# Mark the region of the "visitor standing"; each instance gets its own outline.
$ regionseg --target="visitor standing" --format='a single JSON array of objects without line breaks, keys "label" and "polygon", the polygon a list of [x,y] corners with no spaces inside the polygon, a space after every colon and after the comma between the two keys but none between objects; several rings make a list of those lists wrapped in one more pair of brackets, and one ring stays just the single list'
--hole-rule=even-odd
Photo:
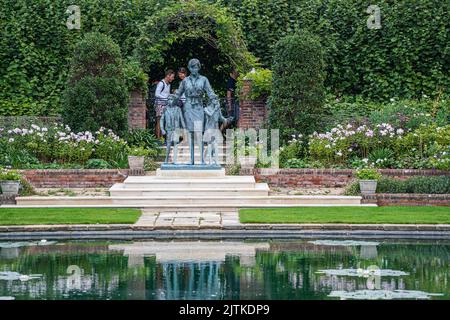
[{"label": "visitor standing", "polygon": [[[178,75],[177,73],[179,80],[180,78],[180,84],[185,79],[187,75],[187,71],[186,68],[182,67],[181,66],[178,70]],[[186,100],[186,99],[184,92],[180,98],[179,102],[179,106],[182,108]]]},{"label": "visitor standing", "polygon": [[238,71],[234,68],[230,72],[226,87],[227,107],[227,114],[228,116],[233,118],[235,120],[231,121],[223,122],[220,129],[222,132],[231,126],[232,122],[236,120],[236,110],[235,106],[236,100],[235,102],[236,96],[236,86],[239,75]]},{"label": "visitor standing", "polygon": [[237,70],[233,68],[229,75],[229,79],[228,80],[226,89],[227,91],[227,98],[228,114],[234,116],[234,107],[236,91],[236,87],[237,79],[239,76],[239,74]]},{"label": "visitor standing", "polygon": [[155,110],[156,114],[155,133],[156,137],[159,138],[161,137],[160,119],[162,115],[167,104],[167,99],[170,94],[171,84],[175,77],[175,72],[170,69],[166,71],[165,76],[158,84],[155,91]]}]

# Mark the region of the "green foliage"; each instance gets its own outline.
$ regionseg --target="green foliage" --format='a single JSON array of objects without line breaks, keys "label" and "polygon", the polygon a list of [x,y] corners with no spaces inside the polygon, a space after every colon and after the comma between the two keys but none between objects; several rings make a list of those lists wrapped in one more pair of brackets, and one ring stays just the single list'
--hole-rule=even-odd
[{"label": "green foliage", "polygon": [[86,163],[85,168],[88,169],[109,169],[111,168],[110,164],[106,161],[102,159],[89,159]]},{"label": "green foliage", "polygon": [[126,140],[130,146],[141,147],[148,148],[146,149],[151,149],[158,148],[161,144],[162,143],[161,139],[156,138],[156,137],[150,130],[142,129],[131,129],[133,130],[129,130],[126,136]]},{"label": "green foliage", "polygon": [[129,56],[133,51],[139,31],[139,26],[160,7],[175,2],[170,0],[131,0],[127,1],[119,0],[100,1],[94,0],[80,0],[75,3],[81,8],[81,30],[70,30],[65,26],[70,13],[66,13],[67,7],[73,3],[66,0],[1,0],[0,5],[0,116],[13,115],[55,115],[60,113],[62,108],[61,95],[66,83],[68,74],[68,67],[72,54],[74,45],[87,33],[94,31],[98,31],[109,35],[118,43],[124,55]]},{"label": "green foliage", "polygon": [[[139,45],[139,38],[156,52],[162,53],[149,58],[156,67],[151,71],[151,78],[160,78],[163,68],[185,66],[187,57],[197,55],[212,74],[208,74],[216,88],[222,88],[232,60],[239,66],[245,64],[238,62],[244,39],[250,50],[266,68],[271,66],[275,43],[283,37],[304,29],[319,35],[324,49],[327,75],[325,84],[335,96],[350,95],[360,95],[366,98],[385,101],[392,97],[421,98],[423,94],[434,97],[440,94],[448,95],[449,82],[448,73],[448,6],[447,1],[433,0],[380,0],[376,3],[381,9],[381,29],[371,30],[367,28],[367,8],[370,3],[365,0],[216,0],[207,1],[225,7],[219,9],[221,19],[209,19],[210,15],[202,11],[196,11],[206,18],[198,24],[204,24],[204,29],[189,23],[178,25],[177,8],[190,6],[175,0],[111,0],[107,1],[79,0],[75,3],[81,7],[81,30],[69,30],[65,25],[69,14],[65,11],[71,3],[66,0],[0,0],[0,115],[55,115],[60,113],[62,108],[61,95],[67,80],[69,63],[74,45],[87,33],[97,31],[109,35],[120,46],[122,54],[128,58]],[[155,21],[150,30],[160,35],[160,28],[168,27],[171,33],[153,45],[151,39],[158,36],[147,32],[146,24],[149,20]],[[205,38],[179,40],[188,33],[195,36],[208,28],[215,31]],[[193,6],[201,6],[200,1],[190,1]],[[207,50],[212,43],[218,50]],[[174,15],[165,15],[173,9]],[[228,18],[234,23],[223,22]]]},{"label": "green foliage", "polygon": [[125,86],[120,48],[114,43],[110,37],[97,33],[86,34],[83,40],[76,45],[71,63],[70,75],[64,95],[64,105],[63,116],[64,122],[77,131],[94,131],[101,127],[107,127],[121,134],[126,132],[127,128],[128,96],[128,91]]},{"label": "green foliage", "polygon": [[308,148],[310,158],[321,162],[329,166],[337,164],[344,166],[356,167],[373,166],[381,168],[402,168],[433,169],[450,170],[450,125],[439,127],[435,124],[423,125],[414,130],[408,130],[401,128],[396,128],[387,123],[372,126],[348,124],[345,126],[339,125],[325,133],[315,133],[309,137]]},{"label": "green foliage", "polygon": [[141,27],[141,32],[136,44],[136,52],[144,68],[149,71],[151,79],[161,79],[164,69],[169,68],[176,69],[187,64],[189,58],[197,57],[205,67],[201,72],[209,78],[213,88],[222,88],[226,82],[227,76],[232,66],[244,71],[248,69],[255,64],[255,59],[247,50],[240,25],[227,10],[219,6],[201,1],[187,1],[170,5],[155,11]]},{"label": "green foliage", "polygon": [[70,167],[75,169],[77,165],[81,168],[89,159],[101,159],[108,162],[113,166],[122,168],[127,166],[126,142],[115,135],[112,131],[102,128],[95,133],[87,132],[73,133],[68,126],[56,125],[45,127],[40,127],[34,124],[27,128],[16,128],[12,130],[8,130],[4,135],[0,136],[0,165],[7,165],[16,168],[45,168],[54,169]]},{"label": "green foliage", "polygon": [[388,168],[393,166],[394,160],[394,152],[391,150],[387,148],[379,148],[381,149],[376,149],[371,152],[368,156],[368,159],[370,163],[374,164],[375,167],[380,168]]},{"label": "green foliage", "polygon": [[124,72],[126,87],[129,92],[134,91],[139,91],[145,96],[147,95],[148,87],[148,75],[144,71],[140,65],[139,61],[135,60],[130,60],[125,63],[124,68]]},{"label": "green foliage", "polygon": [[264,69],[258,68],[240,76],[237,83],[238,93],[242,90],[243,79],[251,80],[251,89],[248,95],[248,98],[253,100],[260,99],[264,99],[268,97],[271,93],[272,87],[272,71],[268,69]]},{"label": "green foliage", "polygon": [[19,196],[30,196],[36,194],[36,192],[33,186],[28,180],[23,177],[20,180]]},{"label": "green foliage", "polygon": [[419,98],[424,94],[436,97],[441,92],[448,93],[449,84],[448,69],[448,5],[445,1],[435,0],[380,0],[375,3],[381,8],[381,29],[367,29],[367,22],[369,15],[366,10],[371,3],[364,0],[217,0],[229,8],[241,21],[249,49],[260,59],[264,66],[269,66],[276,51],[274,45],[283,36],[294,33],[301,29],[308,30],[320,36],[321,42],[325,50],[326,69],[327,73],[326,85],[339,97],[343,94],[360,95],[375,100],[387,100],[392,97]]},{"label": "green foliage", "polygon": [[355,175],[356,175],[358,179],[363,180],[378,180],[381,176],[382,175],[375,170],[376,169],[368,168],[364,168],[366,169],[361,169],[356,171]]},{"label": "green foliage", "polygon": [[324,94],[324,89],[323,85],[324,77],[324,70],[323,51],[318,38],[305,32],[282,38],[275,46],[273,64],[273,77],[272,94],[269,100],[270,120],[271,128],[280,128],[280,139],[285,142],[289,136],[296,133],[309,134],[317,129],[318,120],[323,112]]},{"label": "green foliage", "polygon": [[0,181],[6,181],[10,180],[11,181],[19,181],[22,179],[22,175],[17,171],[15,170],[5,169],[0,167]]},{"label": "green foliage", "polygon": [[[378,180],[377,187],[377,193],[389,193],[393,194],[406,193],[429,194],[446,194],[450,193],[450,177],[446,176],[421,176],[417,177],[414,177],[403,180],[388,178],[384,177]],[[359,183],[356,182],[348,185],[344,193],[346,195],[360,195]]]},{"label": "green foliage", "polygon": [[149,156],[150,152],[150,151],[142,147],[127,147],[127,152],[129,156],[135,156],[139,157],[144,156],[144,157]]}]

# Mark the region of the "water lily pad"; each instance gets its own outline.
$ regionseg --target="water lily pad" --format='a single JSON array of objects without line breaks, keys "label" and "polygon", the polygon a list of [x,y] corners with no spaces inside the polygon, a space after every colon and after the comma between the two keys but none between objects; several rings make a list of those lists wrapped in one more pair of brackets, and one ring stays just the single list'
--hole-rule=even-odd
[{"label": "water lily pad", "polygon": [[443,296],[443,294],[437,293],[429,293],[421,291],[407,290],[392,290],[394,291],[386,290],[358,290],[354,291],[332,291],[327,297],[336,297],[342,299],[368,300],[383,300],[406,299],[416,299],[427,300],[434,296]]},{"label": "water lily pad", "polygon": [[343,276],[358,277],[381,276],[387,276],[396,277],[409,275],[409,273],[397,270],[385,269],[356,269],[350,268],[352,269],[329,269],[319,270],[315,273],[321,274],[325,274],[329,276]]},{"label": "water lily pad", "polygon": [[13,280],[28,281],[34,279],[41,278],[42,276],[41,274],[37,274],[25,275],[15,272],[7,271],[5,272],[0,272],[0,280],[15,281]]},{"label": "water lily pad", "polygon": [[377,242],[364,241],[348,240],[316,240],[312,241],[308,242],[315,245],[332,246],[377,246],[381,243]]}]

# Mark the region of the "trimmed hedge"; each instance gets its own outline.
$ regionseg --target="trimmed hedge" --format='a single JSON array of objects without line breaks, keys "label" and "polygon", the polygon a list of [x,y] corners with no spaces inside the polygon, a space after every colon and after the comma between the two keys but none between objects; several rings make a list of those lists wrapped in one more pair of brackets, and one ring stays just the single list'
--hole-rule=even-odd
[{"label": "trimmed hedge", "polygon": [[[405,193],[428,194],[450,194],[450,177],[444,176],[440,176],[436,177],[413,177],[405,180],[401,180],[389,178],[382,178],[378,181],[376,193],[384,193],[401,194]],[[359,183],[355,182],[348,186],[345,193],[347,195],[360,195]]]},{"label": "trimmed hedge", "polygon": [[318,38],[307,32],[300,32],[291,36],[287,36],[279,41],[275,46],[275,50],[272,67],[273,71],[272,93],[269,99],[269,116],[270,124],[272,128],[280,129],[280,139],[285,142],[292,134],[311,134],[316,128],[324,111],[323,108],[325,96],[323,83],[325,76],[324,70],[323,51]]},{"label": "trimmed hedge", "polygon": [[123,73],[123,64],[119,46],[113,42],[111,38],[99,33],[86,34],[84,39],[78,43],[75,48],[67,88],[64,93],[64,104],[63,117],[64,123],[68,125],[75,131],[90,131],[94,132],[101,127],[111,129],[120,135],[124,135],[127,131],[128,97],[128,91],[125,84]]},{"label": "trimmed hedge", "polygon": [[[448,2],[439,0],[378,0],[374,3],[366,0],[210,0],[225,6],[240,21],[249,50],[261,60],[263,66],[271,66],[275,42],[283,37],[302,29],[307,29],[320,36],[325,55],[327,76],[325,84],[334,94],[360,94],[373,100],[385,100],[391,97],[416,98],[425,94],[433,97],[440,92],[448,94],[450,89],[448,37],[450,26],[448,16]],[[75,3],[81,7],[81,30],[68,30],[65,24],[69,15],[65,11],[72,2],[65,0],[1,0],[0,7],[0,115],[55,115],[61,111],[61,96],[68,74],[68,67],[73,45],[89,32],[100,31],[111,36],[120,47],[124,57],[131,55],[144,22],[167,6],[172,6],[180,1],[170,0],[147,0],[135,1],[111,0],[107,1],[79,0]],[[377,4],[381,9],[381,29],[371,30],[367,28],[367,8],[371,4]]]}]

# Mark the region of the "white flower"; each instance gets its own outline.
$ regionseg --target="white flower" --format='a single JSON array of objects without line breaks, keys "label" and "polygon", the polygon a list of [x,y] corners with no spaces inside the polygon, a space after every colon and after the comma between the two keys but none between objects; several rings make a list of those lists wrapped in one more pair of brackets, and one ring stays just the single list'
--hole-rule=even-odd
[{"label": "white flower", "polygon": [[8,140],[10,143],[15,141],[14,140],[13,138],[12,138],[11,138]]},{"label": "white flower", "polygon": [[335,154],[338,156],[342,156],[342,152],[340,151],[339,151]]},{"label": "white flower", "polygon": [[397,129],[397,134],[400,135],[404,133],[404,130],[400,128],[401,129]]},{"label": "white flower", "polygon": [[366,158],[362,159],[363,162],[367,164],[368,162],[368,158]]}]

